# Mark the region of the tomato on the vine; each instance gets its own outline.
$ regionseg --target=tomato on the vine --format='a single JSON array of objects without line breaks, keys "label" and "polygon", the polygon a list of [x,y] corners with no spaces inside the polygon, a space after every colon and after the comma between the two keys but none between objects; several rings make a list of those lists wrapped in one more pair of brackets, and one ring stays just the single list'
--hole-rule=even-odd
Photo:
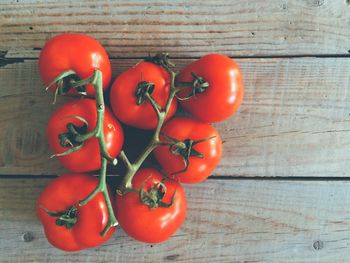
[{"label": "tomato on the vine", "polygon": [[[159,65],[149,62],[142,61],[131,68],[125,71],[120,75],[116,79],[112,85],[110,93],[110,100],[112,109],[117,118],[124,123],[131,126],[143,129],[152,129],[156,127],[158,120],[156,113],[149,101],[145,96],[145,92],[148,91],[161,108],[165,107],[167,99],[170,93],[170,76],[166,69]],[[177,106],[176,100],[173,100],[171,104],[167,118],[170,118],[175,113]]]},{"label": "tomato on the vine", "polygon": [[156,148],[154,152],[155,157],[163,168],[167,175],[176,177],[181,183],[196,183],[205,180],[213,171],[221,159],[222,149],[222,142],[219,134],[215,128],[208,124],[193,119],[182,117],[175,117],[167,122],[161,130],[160,140],[165,142],[169,142],[171,145],[163,145]]},{"label": "tomato on the vine", "polygon": [[184,69],[180,73],[177,77],[176,81],[186,83],[196,83],[196,88],[189,87],[179,93],[179,98],[185,98],[191,96],[191,98],[180,100],[181,105],[184,109],[192,114],[195,118],[209,123],[221,121],[229,117],[238,110],[243,98],[244,89],[243,86],[243,78],[239,67],[233,60],[226,56],[218,54],[209,54],[190,64]]},{"label": "tomato on the vine", "polygon": [[121,196],[117,194],[115,203],[116,207],[116,216],[120,225],[128,235],[139,241],[150,243],[158,243],[167,240],[180,226],[183,222],[185,218],[187,210],[187,205],[184,191],[179,183],[171,179],[163,177],[157,169],[149,168],[145,168],[138,171],[132,179],[133,188],[140,192],[129,192]]},{"label": "tomato on the vine", "polygon": [[[41,51],[39,58],[39,71],[41,78],[45,85],[49,85],[54,79],[64,72],[70,70],[72,70],[76,73],[66,77],[66,84],[63,92],[72,94],[78,91],[85,92],[89,95],[94,95],[95,93],[94,87],[90,84],[86,84],[86,90],[80,86],[79,89],[69,89],[69,80],[79,80],[88,78],[92,76],[95,70],[100,70],[102,73],[102,80],[103,90],[107,89],[111,79],[111,65],[106,51],[98,41],[84,34],[75,34],[65,33],[56,36],[48,40]],[[56,90],[56,85],[51,86],[51,90]]]},{"label": "tomato on the vine", "polygon": [[85,198],[95,189],[98,184],[98,178],[84,174],[66,174],[60,176],[52,181],[43,191],[37,201],[36,210],[37,215],[44,227],[45,234],[49,242],[54,246],[62,250],[69,251],[76,251],[97,246],[108,240],[115,231],[114,227],[109,229],[105,236],[100,235],[106,225],[108,220],[108,211],[104,197],[102,193],[98,193],[95,197],[86,204],[82,206],[78,205],[80,201]]},{"label": "tomato on the vine", "polygon": [[[80,99],[66,103],[56,110],[51,116],[48,123],[47,134],[50,146],[55,154],[61,154],[75,147],[81,147],[81,148],[67,155],[58,157],[63,166],[69,170],[75,172],[84,172],[98,170],[101,165],[100,149],[97,137],[92,137],[83,142],[77,140],[78,137],[87,133],[94,129],[97,121],[96,103],[94,99]],[[123,131],[120,124],[116,119],[108,108],[105,109],[103,128],[107,151],[112,158],[115,158],[119,153],[122,147],[124,138]]]}]

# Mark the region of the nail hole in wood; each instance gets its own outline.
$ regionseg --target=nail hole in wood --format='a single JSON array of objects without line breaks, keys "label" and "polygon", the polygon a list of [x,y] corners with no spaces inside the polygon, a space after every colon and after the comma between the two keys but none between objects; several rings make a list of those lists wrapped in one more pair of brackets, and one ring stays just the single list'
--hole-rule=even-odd
[{"label": "nail hole in wood", "polygon": [[28,231],[26,232],[24,232],[21,237],[22,241],[25,242],[31,242],[34,238],[34,236],[32,232]]},{"label": "nail hole in wood", "polygon": [[315,6],[322,6],[324,4],[324,0],[316,0],[315,2]]},{"label": "nail hole in wood", "polygon": [[317,240],[319,241],[315,241],[313,244],[314,249],[317,250],[321,250],[324,246],[324,245],[323,241]]}]

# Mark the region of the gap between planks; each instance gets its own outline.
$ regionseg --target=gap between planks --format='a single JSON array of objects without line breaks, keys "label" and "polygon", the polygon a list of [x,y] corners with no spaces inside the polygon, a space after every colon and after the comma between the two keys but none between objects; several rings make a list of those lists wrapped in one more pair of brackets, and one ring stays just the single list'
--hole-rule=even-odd
[{"label": "gap between planks", "polygon": [[[284,177],[265,177],[257,176],[247,177],[243,176],[215,175],[216,176],[211,176],[206,179],[209,180],[234,180],[238,181],[242,180],[253,181],[343,181],[345,182],[350,181],[350,177],[298,177],[294,176]],[[53,179],[58,177],[60,175],[22,175],[0,175],[0,180],[5,179],[23,180],[24,179]],[[117,179],[121,179],[123,175],[106,175],[109,180]],[[94,176],[98,176],[96,173]]]},{"label": "gap between planks", "polygon": [[[350,49],[348,54],[292,54],[270,55],[264,55],[242,56],[229,56],[230,58],[235,59],[270,59],[293,58],[350,58]],[[38,60],[38,56],[25,57],[9,56],[7,54],[8,51],[4,51],[0,50],[0,61],[12,61],[19,60],[20,62],[23,60]],[[144,59],[148,56],[125,57],[113,56],[109,56],[109,59],[125,60],[136,59]],[[169,53],[171,59],[198,59],[202,56],[171,56],[171,53]],[[153,53],[149,55],[152,56],[157,53]],[[40,51],[42,49],[35,49]],[[204,55],[208,54],[210,53],[205,53]],[[214,53],[216,52],[211,52]]]},{"label": "gap between planks", "polygon": [[[299,58],[350,58],[350,49],[348,54],[307,54],[273,55],[265,55],[257,56],[259,55],[247,56],[229,56],[230,58],[235,59],[281,59],[288,58],[286,59]],[[10,64],[21,63],[26,60],[30,61],[31,60],[37,60],[39,55],[36,57],[25,57],[7,56],[7,51],[0,51],[0,68]],[[139,59],[141,60],[146,58],[145,56],[143,57],[140,56],[136,57],[127,57],[109,56],[109,59],[118,60],[128,60],[133,59],[137,60]],[[192,60],[199,59],[201,56],[174,56],[169,59],[178,59],[182,60],[187,59]],[[41,49],[36,48],[35,50],[39,52]],[[154,53],[150,55],[155,55]]]}]

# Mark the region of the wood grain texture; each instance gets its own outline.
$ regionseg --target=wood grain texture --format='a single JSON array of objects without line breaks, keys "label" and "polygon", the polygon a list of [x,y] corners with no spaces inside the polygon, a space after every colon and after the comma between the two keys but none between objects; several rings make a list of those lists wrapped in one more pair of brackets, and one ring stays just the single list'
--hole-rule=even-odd
[{"label": "wood grain texture", "polygon": [[[246,89],[244,102],[239,112],[228,120],[215,125],[222,136],[224,143],[223,159],[213,175],[231,176],[286,177],[292,176],[313,177],[348,177],[350,168],[348,152],[350,140],[350,58],[295,58],[293,59],[241,59],[237,60],[243,70]],[[51,106],[52,95],[44,93],[36,68],[37,60],[27,60],[22,63],[12,64],[0,68],[0,85],[1,89],[0,104],[0,158],[0,174],[60,174],[63,170],[57,160],[49,159],[50,152],[46,140],[45,127],[51,112],[66,99],[62,97],[56,106]],[[112,60],[115,76],[139,60],[126,59],[124,60]],[[175,61],[179,69],[193,60],[181,59]]]},{"label": "wood grain texture", "polygon": [[59,33],[68,32],[79,32],[88,34],[99,39],[112,57],[137,57],[164,50],[172,53],[177,57],[188,57],[199,56],[211,52],[220,52],[232,56],[317,54],[348,54],[350,47],[350,4],[344,0],[303,0],[289,1],[285,0],[211,1],[194,0],[189,2],[181,0],[171,1],[96,1],[92,0],[72,1],[2,0],[0,4],[0,50],[9,50],[8,56],[24,57],[38,57],[38,51],[44,44],[47,39]]},{"label": "wood grain texture", "polygon": [[[189,206],[187,218],[183,225],[167,243],[154,245],[144,244],[131,240],[120,228],[108,243],[97,248],[77,253],[64,253],[52,248],[46,241],[40,223],[35,216],[35,199],[50,180],[44,179],[0,179],[0,246],[1,262],[154,262],[208,262],[215,262],[349,262],[349,243],[350,219],[348,209],[350,202],[348,192],[350,182],[308,181],[293,181],[289,182],[272,180],[210,180],[194,186],[185,186]],[[30,242],[21,241],[22,234],[29,231],[35,238]]]}]

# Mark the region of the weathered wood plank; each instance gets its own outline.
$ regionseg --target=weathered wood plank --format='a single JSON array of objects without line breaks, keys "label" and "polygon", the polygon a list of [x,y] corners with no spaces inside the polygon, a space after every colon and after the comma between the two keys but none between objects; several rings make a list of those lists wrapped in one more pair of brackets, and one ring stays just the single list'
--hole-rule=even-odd
[{"label": "weathered wood plank", "polygon": [[[215,175],[252,176],[272,176],[339,177],[349,176],[350,165],[348,151],[350,140],[350,81],[350,58],[296,58],[294,59],[237,59],[244,73],[246,92],[244,102],[239,113],[227,121],[214,125],[219,129],[224,141],[224,152],[222,161],[214,173]],[[48,158],[50,154],[46,140],[45,128],[49,114],[57,107],[50,104],[52,97],[42,92],[43,88],[38,77],[35,60],[28,60],[22,63],[12,64],[0,68],[0,85],[1,89],[0,102],[0,174],[57,174],[63,171],[57,161]],[[118,74],[138,60],[112,60],[114,73]],[[179,69],[192,60],[175,60]]]},{"label": "weathered wood plank", "polygon": [[350,6],[347,0],[324,1],[320,0],[287,1],[283,0],[251,1],[210,1],[194,0],[189,3],[183,0],[171,1],[105,1],[37,1],[32,0],[24,1],[2,0],[0,6],[0,50],[9,50],[9,56],[25,57],[37,57],[38,51],[49,37],[62,32],[79,32],[86,33],[100,40],[112,57],[137,57],[164,50],[169,51],[177,57],[199,56],[209,52],[219,52],[234,56],[275,55],[318,54],[347,54],[350,47]]},{"label": "weathered wood plank", "polygon": [[[348,192],[350,181],[300,181],[250,180],[209,180],[201,184],[185,187],[189,206],[187,219],[179,231],[166,243],[151,246],[131,240],[122,230],[118,230],[111,240],[101,247],[77,253],[63,253],[54,249],[47,243],[40,224],[35,217],[34,208],[36,198],[49,181],[45,179],[30,179],[24,180],[0,179],[0,253],[2,262],[102,262],[206,262],[206,258],[213,262],[282,262],[343,262],[349,262],[349,244],[350,220],[348,209],[350,202]],[[30,242],[22,242],[21,235],[29,230],[35,238]]]}]

